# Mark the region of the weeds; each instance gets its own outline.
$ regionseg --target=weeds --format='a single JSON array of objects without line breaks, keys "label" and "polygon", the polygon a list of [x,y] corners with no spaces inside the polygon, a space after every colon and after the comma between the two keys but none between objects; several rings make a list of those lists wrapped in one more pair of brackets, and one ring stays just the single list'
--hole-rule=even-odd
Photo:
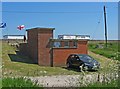
[{"label": "weeds", "polygon": [[118,80],[113,80],[110,82],[101,82],[103,83],[97,82],[93,84],[90,84],[86,87],[118,87]]},{"label": "weeds", "polygon": [[36,84],[38,83],[33,83],[30,79],[26,79],[22,77],[20,78],[3,78],[2,83],[2,87],[38,87],[40,86]]}]

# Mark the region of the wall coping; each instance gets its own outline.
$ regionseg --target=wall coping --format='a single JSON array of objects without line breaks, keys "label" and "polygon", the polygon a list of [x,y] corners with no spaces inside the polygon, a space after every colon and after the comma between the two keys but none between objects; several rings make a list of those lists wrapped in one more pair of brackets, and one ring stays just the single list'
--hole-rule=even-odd
[{"label": "wall coping", "polygon": [[44,30],[42,29],[47,30],[55,30],[55,28],[45,28],[41,27],[37,27],[35,28],[31,28],[26,30],[26,31],[35,30]]}]

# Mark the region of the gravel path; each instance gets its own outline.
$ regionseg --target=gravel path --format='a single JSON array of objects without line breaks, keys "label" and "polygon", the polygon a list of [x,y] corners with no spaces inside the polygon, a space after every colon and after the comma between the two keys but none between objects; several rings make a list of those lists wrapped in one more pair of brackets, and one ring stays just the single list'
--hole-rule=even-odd
[{"label": "gravel path", "polygon": [[56,76],[46,76],[34,77],[30,77],[30,78],[33,82],[37,82],[39,84],[43,85],[45,87],[79,87],[79,82],[80,78],[79,80],[80,75],[58,75]]},{"label": "gravel path", "polygon": [[103,75],[105,74],[92,73],[94,74],[87,74],[83,76],[82,74],[80,75],[61,75],[47,76],[33,77],[27,77],[30,79],[35,83],[40,84],[38,85],[43,85],[43,87],[64,87],[68,88],[66,87],[72,87],[70,88],[74,87],[78,87],[87,86],[88,84],[98,82],[96,81],[103,82],[108,81],[108,82],[114,79],[117,79],[118,78],[118,74],[114,73],[108,74]]}]

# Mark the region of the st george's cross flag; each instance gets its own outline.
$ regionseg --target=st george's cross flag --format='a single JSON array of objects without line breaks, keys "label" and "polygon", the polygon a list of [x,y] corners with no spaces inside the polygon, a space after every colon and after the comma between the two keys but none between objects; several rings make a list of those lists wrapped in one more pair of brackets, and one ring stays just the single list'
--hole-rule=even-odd
[{"label": "st george's cross flag", "polygon": [[6,23],[0,23],[0,28],[5,28],[6,27]]},{"label": "st george's cross flag", "polygon": [[19,25],[21,26],[17,26],[17,29],[21,30],[25,28],[25,26],[23,25]]}]

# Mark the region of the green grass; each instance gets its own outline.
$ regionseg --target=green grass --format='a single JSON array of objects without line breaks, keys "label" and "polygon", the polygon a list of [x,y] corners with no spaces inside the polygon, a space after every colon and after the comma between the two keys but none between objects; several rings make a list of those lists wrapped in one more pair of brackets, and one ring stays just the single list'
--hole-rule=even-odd
[{"label": "green grass", "polygon": [[9,55],[12,55],[12,59],[15,60],[21,60],[21,59],[25,61],[31,61],[31,59],[27,58],[29,57],[16,55],[16,51],[15,53],[16,48],[12,47],[6,43],[1,43],[3,44],[2,51],[2,60],[3,58],[2,63],[2,70],[3,76],[39,76],[43,75],[41,76],[50,75],[61,75],[65,74],[63,75],[79,74],[79,72],[72,70],[68,70],[64,68],[60,67],[50,67],[40,66],[36,64],[31,64],[23,62],[12,61]]},{"label": "green grass", "polygon": [[[8,77],[13,77],[30,76],[43,76],[50,75],[48,76],[55,75],[73,75],[77,74],[78,75],[83,73],[72,70],[68,70],[64,68],[60,67],[48,67],[40,66],[36,64],[32,64],[31,65],[32,61],[32,60],[25,56],[21,56],[16,54],[16,51],[15,53],[16,48],[11,46],[4,42],[3,44],[2,42],[2,51],[0,51],[2,55],[2,70],[3,78]],[[98,61],[100,62],[101,66],[100,70],[98,72],[103,73],[107,72],[111,71],[109,72],[114,72],[113,68],[114,70],[116,66],[117,63],[119,63],[115,60],[111,60],[104,58],[106,57],[101,57],[91,52],[89,52],[89,55],[93,57]],[[90,50],[94,50],[94,45],[91,46],[93,47],[89,47]],[[97,72],[87,72],[86,72],[87,75],[87,73],[92,74]],[[21,59],[25,61],[21,62],[17,62],[18,60],[22,60]],[[24,63],[26,62],[31,62],[31,63]],[[6,82],[11,80],[7,80],[6,78]],[[114,52],[115,51],[111,52],[114,53]],[[10,56],[11,54],[11,58]]]},{"label": "green grass", "polygon": [[[99,71],[100,72],[105,72],[103,73],[107,72],[118,71],[118,64],[120,64],[119,60],[120,61],[118,58],[118,53],[119,55],[118,50],[118,43],[116,42],[111,42],[113,43],[108,43],[108,44],[107,48],[106,48],[104,43],[89,43],[88,48],[89,46],[89,50],[91,51],[89,54],[93,57],[98,61],[100,62],[101,68]],[[103,46],[101,48],[97,47],[97,45]],[[91,53],[92,51],[94,53]],[[98,54],[100,55],[95,55]]]},{"label": "green grass", "polygon": [[112,80],[112,81],[108,83],[106,82],[107,83],[102,83],[98,82],[93,84],[90,84],[86,87],[118,87],[119,85],[118,84],[118,80]]},{"label": "green grass", "polygon": [[[103,72],[103,73],[117,71],[118,73],[118,68],[119,70],[118,65],[119,63],[120,65],[120,61],[117,60],[119,59],[117,59],[115,54],[114,56],[114,54],[118,52],[118,44],[116,43],[108,43],[108,48],[105,48],[105,44],[103,43],[89,43],[89,51],[90,49],[89,55],[91,55],[93,57],[100,63],[101,67],[99,71],[100,73]],[[104,47],[102,48],[96,48],[96,45],[101,45]],[[115,58],[113,60],[113,55]],[[99,55],[96,55],[97,54]]]},{"label": "green grass", "polygon": [[[105,57],[113,59],[118,60],[120,61],[118,57],[119,54],[120,56],[120,53],[118,51],[118,43],[116,42],[112,42],[114,43],[108,43],[107,48],[106,48],[104,43],[89,43],[89,50],[95,53],[105,56]],[[103,48],[96,47],[99,45],[103,47]]]},{"label": "green grass", "polygon": [[2,88],[2,79],[0,79],[0,89]]},{"label": "green grass", "polygon": [[[66,68],[58,67],[48,67],[40,66],[36,64],[24,63],[30,61],[32,62],[31,59],[27,58],[29,57],[24,56],[16,55],[16,51],[15,53],[16,48],[11,46],[4,42],[3,44],[2,42],[2,71],[3,77],[7,77],[8,75],[8,77],[19,76],[39,76],[54,75],[72,75],[76,74],[78,75],[82,73],[80,72],[79,72],[72,70],[67,70]],[[96,54],[90,53],[88,54],[90,55],[100,62],[100,63],[102,67],[99,72],[101,72],[105,71],[107,72],[106,70],[113,68],[113,66],[117,64],[118,63],[114,60],[106,60],[105,58],[96,56]],[[21,60],[21,59],[25,61],[26,62],[22,62],[12,61],[13,60]],[[93,74],[94,72],[86,72],[90,74],[91,73]],[[11,57],[9,56],[12,55]],[[107,68],[106,66],[107,64]]]},{"label": "green grass", "polygon": [[[3,78],[2,81],[2,87],[41,87],[43,87],[37,84],[38,83],[33,83],[30,79],[26,79],[21,77],[22,78]],[[43,88],[39,88],[41,89]]]}]

